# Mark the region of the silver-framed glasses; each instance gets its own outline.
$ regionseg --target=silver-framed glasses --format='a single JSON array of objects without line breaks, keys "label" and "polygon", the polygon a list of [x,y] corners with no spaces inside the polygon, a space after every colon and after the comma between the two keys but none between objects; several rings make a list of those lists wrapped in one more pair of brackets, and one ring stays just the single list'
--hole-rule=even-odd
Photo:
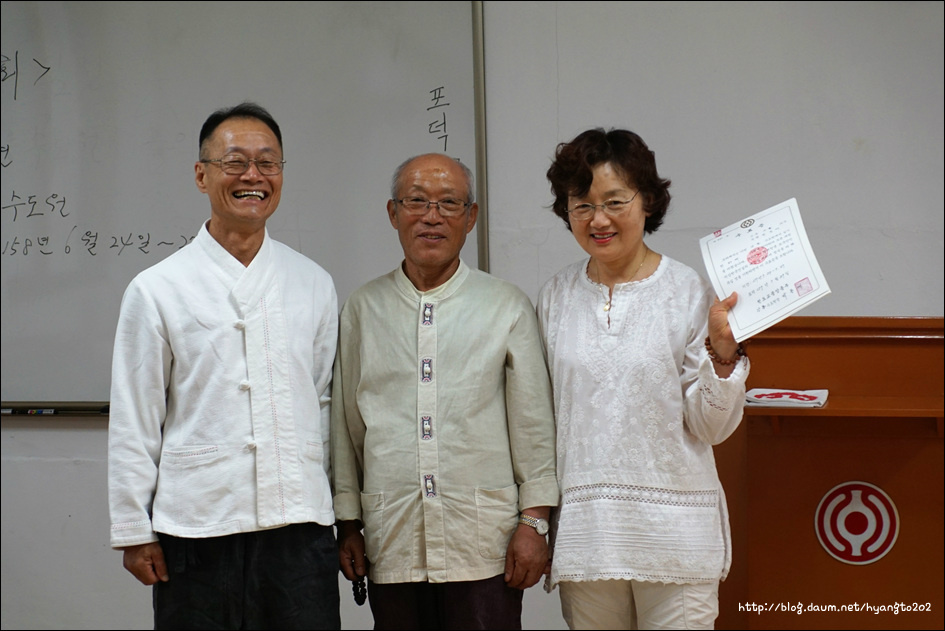
[{"label": "silver-framed glasses", "polygon": [[571,219],[577,221],[586,221],[591,219],[595,214],[597,208],[601,208],[605,214],[611,217],[617,217],[628,209],[639,192],[638,190],[630,199],[626,200],[611,199],[607,200],[601,204],[581,203],[574,207],[567,210]]},{"label": "silver-framed glasses", "polygon": [[274,176],[280,174],[284,168],[285,160],[261,159],[250,159],[234,156],[230,156],[219,159],[201,159],[200,162],[205,163],[211,163],[217,165],[225,173],[231,175],[241,175],[247,171],[251,163],[255,164],[257,170],[261,175],[270,176]]},{"label": "silver-framed glasses", "polygon": [[407,197],[395,200],[404,210],[408,215],[417,216],[421,216],[427,214],[431,206],[435,206],[442,217],[454,217],[463,214],[473,203],[453,198],[447,198],[435,201],[428,200],[421,197]]}]

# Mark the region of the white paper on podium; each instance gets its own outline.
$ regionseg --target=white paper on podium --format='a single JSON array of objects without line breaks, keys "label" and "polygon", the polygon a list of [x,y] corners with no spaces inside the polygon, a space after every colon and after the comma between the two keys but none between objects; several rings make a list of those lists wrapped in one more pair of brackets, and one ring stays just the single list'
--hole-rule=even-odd
[{"label": "white paper on podium", "polygon": [[722,299],[735,291],[738,295],[737,305],[729,312],[729,322],[736,340],[740,342],[790,316],[829,293],[829,288],[810,245],[796,202],[793,198],[700,239],[701,250],[708,275],[717,295]]},{"label": "white paper on podium", "polygon": [[746,405],[766,407],[822,407],[826,404],[829,393],[828,389],[806,390],[754,388],[746,392]]}]

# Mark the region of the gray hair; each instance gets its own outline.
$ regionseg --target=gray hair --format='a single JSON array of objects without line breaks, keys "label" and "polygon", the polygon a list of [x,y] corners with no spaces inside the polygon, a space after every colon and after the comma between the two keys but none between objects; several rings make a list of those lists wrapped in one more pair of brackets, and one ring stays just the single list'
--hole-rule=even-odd
[{"label": "gray hair", "polygon": [[467,187],[467,202],[471,204],[475,202],[475,195],[474,176],[471,170],[463,163],[458,159],[449,157],[444,154],[437,154],[420,154],[409,158],[400,164],[395,170],[391,180],[390,191],[390,198],[394,201],[397,197],[397,191],[400,180],[406,168],[410,163],[418,158],[428,155],[441,155],[455,161],[460,167],[465,176]]}]

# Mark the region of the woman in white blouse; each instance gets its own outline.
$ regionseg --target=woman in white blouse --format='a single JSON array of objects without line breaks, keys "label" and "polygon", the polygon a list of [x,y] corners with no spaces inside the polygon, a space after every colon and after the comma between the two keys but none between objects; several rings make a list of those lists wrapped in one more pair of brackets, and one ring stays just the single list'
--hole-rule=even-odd
[{"label": "woman in white blouse", "polygon": [[557,473],[562,495],[553,530],[554,553],[549,589],[560,583],[563,614],[570,628],[712,628],[718,612],[718,583],[728,572],[731,556],[727,510],[711,447],[727,438],[741,421],[749,363],[727,324],[727,311],[737,302],[735,294],[719,302],[709,284],[690,268],[649,248],[643,237],[660,227],[670,202],[669,180],[659,178],[653,154],[637,134],[624,130],[591,129],[560,145],[548,174],[555,200],[552,208],[590,257],[562,269],[539,292],[539,316],[554,388],[557,429]]}]

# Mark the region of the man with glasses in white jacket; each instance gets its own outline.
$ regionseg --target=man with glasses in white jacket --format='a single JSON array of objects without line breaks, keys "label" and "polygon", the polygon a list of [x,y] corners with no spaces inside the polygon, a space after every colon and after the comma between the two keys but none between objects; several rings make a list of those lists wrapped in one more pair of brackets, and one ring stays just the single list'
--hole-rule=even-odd
[{"label": "man with glasses in white jacket", "polygon": [[328,460],[331,372],[337,337],[337,300],[331,276],[311,260],[269,237],[265,223],[279,205],[284,166],[281,130],[267,111],[256,104],[246,103],[212,113],[201,129],[194,181],[210,199],[210,213],[192,243],[135,277],[123,298],[114,349],[109,432],[109,488],[112,546],[123,550],[125,568],[154,591],[155,628],[213,628],[340,629],[337,562]]}]

